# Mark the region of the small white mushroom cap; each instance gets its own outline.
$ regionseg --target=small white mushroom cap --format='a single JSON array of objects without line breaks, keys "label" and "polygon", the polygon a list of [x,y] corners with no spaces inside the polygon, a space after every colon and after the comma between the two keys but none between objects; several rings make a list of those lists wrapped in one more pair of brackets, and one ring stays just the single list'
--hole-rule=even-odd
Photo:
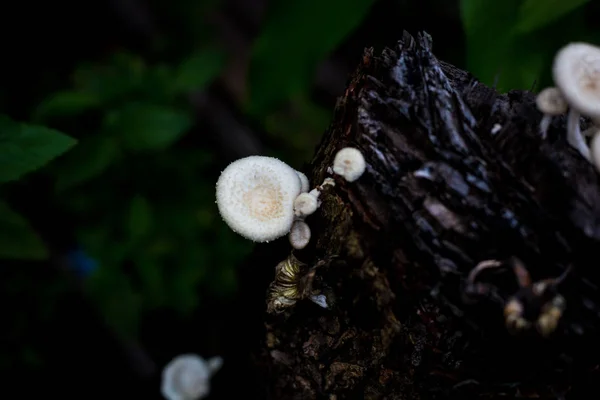
[{"label": "small white mushroom cap", "polygon": [[536,98],[536,103],[537,107],[544,115],[540,123],[540,131],[543,138],[545,138],[553,115],[554,116],[565,113],[568,109],[568,105],[565,99],[559,89],[555,87],[550,87],[541,91]]},{"label": "small white mushroom cap", "polygon": [[300,179],[301,183],[301,192],[304,193],[308,192],[310,188],[310,184],[308,179],[306,175],[303,173],[299,171],[296,171]]},{"label": "small white mushroom cap", "polygon": [[327,177],[327,179],[326,177],[320,187],[322,188],[327,185],[334,186],[335,186],[335,182],[333,178]]},{"label": "small white mushroom cap", "polygon": [[302,193],[295,199],[294,204],[294,212],[297,217],[304,217],[314,213],[318,207],[318,198],[312,194],[312,190],[310,193]]},{"label": "small white mushroom cap", "polygon": [[200,356],[193,354],[184,354],[176,357],[166,365],[162,372],[161,391],[162,395],[168,400],[196,400],[204,398],[210,393],[210,379],[214,373],[218,371],[222,365],[223,360],[219,357],[214,357],[206,361]]},{"label": "small white mushroom cap", "polygon": [[536,99],[536,103],[537,107],[542,113],[550,115],[558,115],[562,114],[566,112],[568,108],[568,104],[559,89],[555,87],[548,87],[543,90],[537,95]]},{"label": "small white mushroom cap", "polygon": [[586,43],[571,43],[564,47],[556,54],[553,65],[553,78],[556,85],[566,100],[570,107],[576,109],[578,112],[591,118],[600,118],[600,48]]},{"label": "small white mushroom cap", "polygon": [[290,243],[294,249],[302,249],[307,246],[310,241],[311,236],[311,232],[310,228],[307,223],[301,220],[296,220],[293,224],[289,234],[289,239]]},{"label": "small white mushroom cap", "polygon": [[222,217],[232,230],[247,238],[256,242],[266,242],[283,236],[289,232],[294,219],[294,201],[301,191],[301,181],[296,171],[286,164],[276,158],[260,156],[250,156],[233,162],[222,172],[216,186],[216,195],[219,211]]},{"label": "small white mushroom cap", "polygon": [[313,189],[308,193],[318,199],[318,196],[319,198],[321,191],[320,193],[319,189],[315,188],[316,189]]},{"label": "small white mushroom cap", "polygon": [[361,152],[355,148],[348,147],[339,150],[334,159],[333,170],[334,173],[343,177],[347,182],[352,182],[358,179],[364,172],[366,168],[366,162]]}]

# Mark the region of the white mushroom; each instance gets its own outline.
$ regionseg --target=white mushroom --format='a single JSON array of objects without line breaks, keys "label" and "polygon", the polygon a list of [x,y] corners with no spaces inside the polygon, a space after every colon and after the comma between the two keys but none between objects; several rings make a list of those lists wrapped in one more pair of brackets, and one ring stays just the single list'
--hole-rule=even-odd
[{"label": "white mushroom", "polygon": [[276,158],[257,156],[250,156],[231,163],[221,174],[216,186],[216,195],[218,208],[222,217],[232,230],[247,238],[256,242],[267,242],[283,236],[290,231],[294,218],[294,201],[301,191],[301,184],[300,177],[294,169]]},{"label": "white mushroom", "polygon": [[570,108],[567,123],[567,140],[574,147],[587,159],[591,161],[590,152],[582,134],[579,123],[580,113],[595,120],[600,119],[600,48],[586,43],[571,43],[560,50],[555,57],[553,67],[553,77],[556,85],[568,103]]},{"label": "white mushroom", "polygon": [[310,241],[311,235],[311,231],[309,226],[302,220],[296,220],[293,224],[289,234],[289,239],[290,243],[294,249],[302,249],[307,246]]},{"label": "white mushroom", "polygon": [[317,188],[313,189],[308,193],[311,195],[318,199],[318,198],[320,195],[320,190]]},{"label": "white mushroom", "polygon": [[568,104],[557,87],[550,87],[541,91],[536,98],[536,103],[537,107],[544,115],[540,123],[540,131],[542,138],[546,139],[547,132],[553,116],[561,115],[568,110]]},{"label": "white mushroom", "polygon": [[490,131],[490,132],[492,135],[496,135],[497,133],[501,131],[502,127],[502,125],[495,123]]},{"label": "white mushroom", "polygon": [[362,153],[357,149],[349,147],[339,150],[334,159],[333,170],[334,174],[340,175],[345,178],[345,181],[352,182],[358,179],[364,172],[366,168],[366,163]]},{"label": "white mushroom", "polygon": [[329,178],[325,178],[323,182],[320,186],[321,189],[323,189],[325,185],[335,186],[335,182],[333,178],[327,177]]},{"label": "white mushroom", "polygon": [[161,389],[162,395],[168,400],[197,400],[206,397],[210,392],[210,378],[221,368],[223,361],[221,357],[214,357],[206,361],[200,356],[193,354],[184,354],[176,357],[166,365],[162,372]]},{"label": "white mushroom", "polygon": [[312,192],[308,193],[302,193],[295,199],[294,204],[294,212],[296,216],[302,218],[314,213],[318,207],[318,198]]},{"label": "white mushroom", "polygon": [[301,192],[304,193],[308,192],[310,188],[309,180],[305,174],[299,171],[296,171],[300,179],[301,183]]}]

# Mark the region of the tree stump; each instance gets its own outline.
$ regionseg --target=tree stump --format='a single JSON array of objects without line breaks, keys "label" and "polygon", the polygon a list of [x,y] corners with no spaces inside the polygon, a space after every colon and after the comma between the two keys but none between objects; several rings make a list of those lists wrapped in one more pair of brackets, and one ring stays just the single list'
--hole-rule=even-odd
[{"label": "tree stump", "polygon": [[[472,75],[434,58],[430,36],[405,34],[395,47],[376,55],[368,48],[336,108],[334,118],[313,159],[309,176],[313,187],[332,176],[337,184],[323,191],[319,211],[306,219],[314,234],[308,247],[292,255],[303,264],[299,279],[310,277],[309,293],[326,296],[327,309],[305,298],[280,313],[267,314],[264,302],[252,319],[260,315],[262,328],[256,362],[265,379],[269,399],[501,399],[525,397],[547,399],[594,398],[599,359],[594,341],[600,327],[597,263],[592,253],[600,238],[600,188],[597,170],[566,143],[565,117],[555,118],[545,139],[538,133],[541,114],[536,107],[534,94],[516,90],[503,95],[477,81]],[[368,164],[365,174],[352,184],[327,172],[337,151],[350,145],[361,150]],[[270,278],[257,268],[272,270],[291,250],[284,240],[259,247],[251,267],[261,284],[245,287],[245,293],[262,291]],[[488,259],[490,268],[475,267]]]}]

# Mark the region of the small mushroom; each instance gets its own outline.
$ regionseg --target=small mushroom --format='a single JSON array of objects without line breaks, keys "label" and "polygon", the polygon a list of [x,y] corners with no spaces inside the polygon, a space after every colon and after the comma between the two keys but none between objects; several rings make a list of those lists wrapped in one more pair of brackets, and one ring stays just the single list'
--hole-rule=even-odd
[{"label": "small mushroom", "polygon": [[547,132],[553,116],[561,115],[568,110],[568,104],[557,87],[550,87],[541,91],[536,98],[536,103],[537,107],[544,115],[540,123],[540,131],[542,138],[546,139]]},{"label": "small mushroom", "polygon": [[221,368],[223,361],[221,357],[214,357],[206,361],[200,356],[193,354],[184,354],[176,357],[166,365],[162,372],[161,387],[161,394],[168,400],[198,400],[207,396],[210,392],[210,378]]},{"label": "small mushroom", "polygon": [[302,193],[295,199],[294,204],[294,210],[296,217],[302,218],[314,213],[318,207],[318,197],[314,195],[312,191],[308,193]]},{"label": "small mushroom", "polygon": [[216,186],[216,194],[218,209],[223,219],[231,229],[248,239],[258,242],[267,242],[283,236],[289,232],[294,221],[294,201],[300,193],[302,188],[301,179],[296,170],[276,158],[260,156],[250,156],[233,162],[221,173]]},{"label": "small mushroom", "polygon": [[562,48],[555,57],[553,67],[553,77],[556,85],[569,105],[569,111],[567,123],[567,141],[580,152],[584,158],[591,161],[590,150],[582,134],[579,122],[580,113],[595,120],[600,119],[600,48],[586,43],[571,43]]},{"label": "small mushroom", "polygon": [[303,173],[299,171],[296,171],[300,179],[301,183],[301,193],[305,193],[309,191],[310,187],[309,181],[306,175]]},{"label": "small mushroom", "polygon": [[366,162],[361,152],[355,148],[347,147],[340,150],[335,156],[332,170],[336,174],[342,176],[347,182],[353,182],[359,178],[364,172],[366,168]]},{"label": "small mushroom", "polygon": [[310,241],[311,236],[311,232],[310,228],[307,223],[302,220],[296,220],[293,224],[289,234],[289,241],[293,248],[298,250],[302,249],[306,247]]}]

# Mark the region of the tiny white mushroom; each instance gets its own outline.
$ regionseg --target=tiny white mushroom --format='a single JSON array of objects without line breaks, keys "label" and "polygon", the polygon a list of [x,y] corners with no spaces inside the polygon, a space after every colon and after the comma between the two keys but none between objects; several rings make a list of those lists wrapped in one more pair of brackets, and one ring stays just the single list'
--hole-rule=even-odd
[{"label": "tiny white mushroom", "polygon": [[580,113],[596,120],[600,117],[600,48],[586,43],[571,43],[562,48],[555,57],[553,67],[553,77],[556,85],[563,95],[570,108],[567,123],[567,140],[574,147],[587,159],[591,161],[590,151],[585,141],[579,125]]},{"label": "tiny white mushroom", "polygon": [[304,193],[308,192],[310,188],[309,180],[305,174],[299,171],[296,171],[300,179],[301,183],[301,192]]},{"label": "tiny white mushroom", "polygon": [[324,186],[328,185],[335,186],[335,180],[332,178],[329,177],[325,178],[323,182],[320,186],[321,190]]},{"label": "tiny white mushroom", "polygon": [[348,147],[340,150],[335,156],[333,166],[333,172],[338,175],[341,175],[347,182],[352,182],[358,179],[364,172],[366,168],[366,162],[361,152],[355,148]]},{"label": "tiny white mushroom", "polygon": [[318,198],[320,195],[320,190],[317,188],[313,189],[308,193],[311,195],[318,199]]},{"label": "tiny white mushroom", "polygon": [[302,193],[295,199],[294,204],[294,212],[297,217],[304,217],[314,213],[318,207],[318,198],[311,193]]},{"label": "tiny white mushroom", "polygon": [[206,397],[210,392],[210,378],[220,369],[223,361],[221,357],[213,357],[207,361],[195,354],[184,354],[176,357],[166,365],[162,372],[161,387],[161,394],[168,400],[197,400]]},{"label": "tiny white mushroom", "polygon": [[307,223],[301,220],[296,220],[293,224],[289,234],[289,239],[290,243],[294,249],[302,249],[307,246],[310,241],[311,236],[311,232],[310,228]]},{"label": "tiny white mushroom", "polygon": [[250,156],[233,162],[222,172],[216,186],[216,194],[218,209],[223,219],[231,229],[248,239],[258,242],[267,242],[285,235],[290,231],[294,218],[293,202],[301,192],[301,183],[300,178],[295,170],[281,161],[275,158],[260,156]]},{"label": "tiny white mushroom", "polygon": [[495,123],[490,131],[490,132],[492,135],[496,135],[502,129],[502,125]]},{"label": "tiny white mushroom", "polygon": [[541,91],[536,98],[536,103],[537,107],[544,115],[540,123],[540,131],[542,138],[546,138],[547,132],[553,116],[561,115],[568,110],[568,104],[558,88],[554,87],[550,87]]}]

